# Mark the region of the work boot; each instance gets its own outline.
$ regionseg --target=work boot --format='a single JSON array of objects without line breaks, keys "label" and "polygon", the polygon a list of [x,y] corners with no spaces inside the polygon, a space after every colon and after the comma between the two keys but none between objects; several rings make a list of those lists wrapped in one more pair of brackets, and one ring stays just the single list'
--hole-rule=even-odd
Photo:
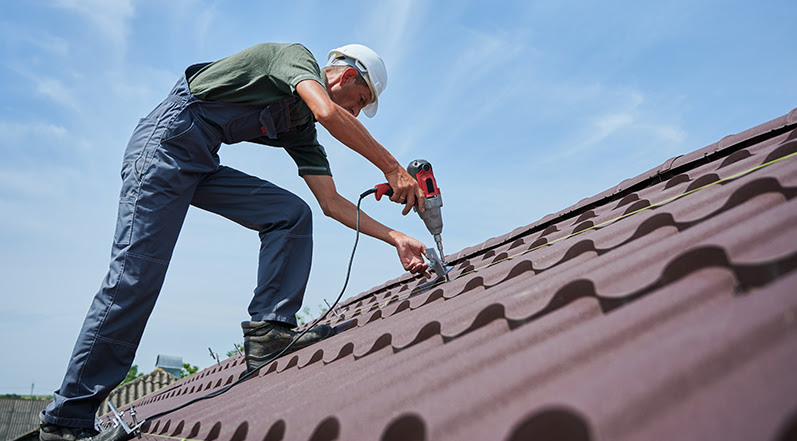
[{"label": "work boot", "polygon": [[39,436],[40,441],[87,441],[98,434],[96,430],[87,428],[77,427],[70,427],[62,426],[45,422],[44,417],[44,411],[39,414],[40,425]]},{"label": "work boot", "polygon": [[[245,321],[241,323],[244,335],[244,348],[247,371],[251,371],[258,368],[267,360],[289,345],[300,332],[294,331],[288,327],[276,322],[264,321]],[[320,325],[311,329],[289,348],[289,352],[305,347],[322,340],[332,335],[334,331],[329,325]]]}]

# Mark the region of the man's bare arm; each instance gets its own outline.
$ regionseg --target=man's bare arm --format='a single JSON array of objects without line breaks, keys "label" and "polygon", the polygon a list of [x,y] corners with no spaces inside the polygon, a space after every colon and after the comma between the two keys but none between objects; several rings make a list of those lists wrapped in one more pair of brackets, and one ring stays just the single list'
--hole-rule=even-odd
[{"label": "man's bare arm", "polygon": [[[421,273],[426,272],[428,265],[421,256],[426,254],[424,244],[398,231],[391,229],[380,223],[361,211],[360,216],[360,231],[372,237],[382,240],[396,248],[403,268],[412,273]],[[303,178],[315,196],[325,215],[330,217],[353,229],[356,229],[356,206],[338,193],[335,186],[333,178],[329,176],[305,175]]]},{"label": "man's bare arm", "polygon": [[311,80],[300,81],[296,87],[296,91],[305,102],[313,113],[316,119],[320,123],[339,141],[364,157],[380,169],[395,192],[391,199],[392,201],[406,204],[401,214],[407,214],[413,206],[418,206],[422,210],[424,206],[424,195],[417,183],[398,162],[392,154],[374,139],[363,125],[350,113],[330,99],[328,93],[318,82]]}]

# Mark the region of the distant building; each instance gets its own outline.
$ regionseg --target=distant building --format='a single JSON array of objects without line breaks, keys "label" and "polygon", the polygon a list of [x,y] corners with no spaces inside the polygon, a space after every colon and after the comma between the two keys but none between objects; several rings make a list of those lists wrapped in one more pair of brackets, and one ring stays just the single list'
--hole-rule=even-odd
[{"label": "distant building", "polygon": [[160,368],[178,378],[180,378],[183,362],[182,357],[166,355],[158,355],[156,359],[156,363],[155,367]]},{"label": "distant building", "polygon": [[[34,428],[38,428],[38,415],[46,406],[51,400],[11,398],[0,398],[0,440],[9,440],[14,439],[32,431]],[[37,435],[34,439],[38,439]]]},{"label": "distant building", "polygon": [[165,371],[161,368],[156,368],[153,372],[139,377],[114,389],[106,399],[104,400],[97,413],[98,417],[106,414],[111,411],[107,401],[113,401],[114,405],[118,407],[122,407],[156,391],[177,381],[179,377]]}]

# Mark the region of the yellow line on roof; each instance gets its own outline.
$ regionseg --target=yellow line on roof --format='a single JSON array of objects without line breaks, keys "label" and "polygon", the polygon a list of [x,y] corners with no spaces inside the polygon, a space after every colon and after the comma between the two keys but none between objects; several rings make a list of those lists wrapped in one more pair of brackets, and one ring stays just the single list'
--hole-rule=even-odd
[{"label": "yellow line on roof", "polygon": [[[760,169],[784,160],[797,156],[797,152],[795,152],[749,169],[721,179],[658,202],[593,226],[529,249],[483,266],[472,269],[457,276],[455,280],[474,273],[489,267],[506,261],[547,246],[550,246],[560,241],[571,238],[582,233],[600,228],[623,219],[630,216],[649,209],[662,206],[685,196],[715,185],[731,181]],[[417,287],[403,296],[400,295],[396,298],[392,298],[380,303],[376,303],[370,306],[365,312],[369,312],[375,309],[381,309],[394,302],[403,300],[419,292]],[[427,289],[434,288],[447,282],[443,280],[423,288]],[[357,311],[349,317],[344,316],[344,319],[348,320],[358,316],[363,312]]]}]

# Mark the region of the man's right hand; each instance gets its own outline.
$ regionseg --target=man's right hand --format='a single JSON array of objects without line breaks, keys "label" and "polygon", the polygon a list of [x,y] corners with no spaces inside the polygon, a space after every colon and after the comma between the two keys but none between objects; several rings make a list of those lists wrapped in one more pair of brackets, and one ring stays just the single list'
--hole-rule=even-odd
[{"label": "man's right hand", "polygon": [[425,210],[425,198],[423,192],[414,178],[402,167],[399,164],[393,171],[385,174],[386,179],[393,190],[393,194],[390,198],[391,201],[406,205],[402,211],[402,215],[406,215],[415,205],[421,213]]}]

